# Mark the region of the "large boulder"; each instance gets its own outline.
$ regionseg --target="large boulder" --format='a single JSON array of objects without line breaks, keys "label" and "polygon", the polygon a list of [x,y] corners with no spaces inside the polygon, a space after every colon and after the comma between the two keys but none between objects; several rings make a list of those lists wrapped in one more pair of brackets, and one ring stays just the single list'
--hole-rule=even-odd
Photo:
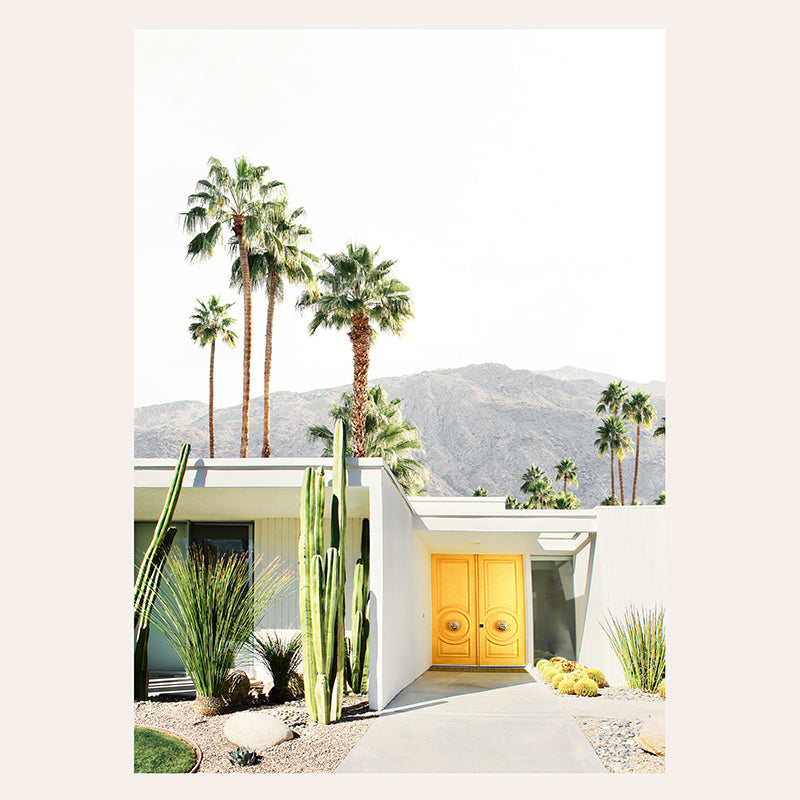
[{"label": "large boulder", "polygon": [[246,673],[241,670],[233,670],[229,674],[223,687],[222,692],[222,697],[227,706],[239,706],[247,704],[250,687],[250,682]]},{"label": "large boulder", "polygon": [[661,713],[646,720],[640,731],[636,741],[639,746],[644,750],[650,753],[661,756],[665,756],[665,714]]},{"label": "large boulder", "polygon": [[223,731],[227,739],[235,745],[256,751],[265,750],[275,745],[293,738],[293,732],[283,721],[267,713],[260,711],[243,711],[231,715],[225,723]]}]

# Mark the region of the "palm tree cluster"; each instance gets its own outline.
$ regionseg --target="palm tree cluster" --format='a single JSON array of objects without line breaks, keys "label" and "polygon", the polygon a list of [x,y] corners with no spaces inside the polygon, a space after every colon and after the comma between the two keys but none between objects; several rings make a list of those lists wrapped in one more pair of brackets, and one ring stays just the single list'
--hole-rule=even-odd
[{"label": "palm tree cluster", "polygon": [[[622,461],[626,453],[634,449],[633,444],[626,427],[625,422],[633,424],[636,429],[635,464],[630,505],[637,504],[636,495],[638,482],[641,435],[642,425],[649,430],[656,416],[656,409],[650,401],[650,395],[640,391],[629,393],[627,387],[622,385],[622,381],[616,381],[609,384],[602,392],[595,413],[599,416],[605,415],[596,431],[597,438],[594,443],[601,458],[607,453],[610,455],[611,469],[611,495],[601,504],[608,505],[625,505],[625,500]],[[665,435],[665,418],[654,432],[654,436]],[[619,486],[619,504],[617,500],[615,481],[615,459],[618,470]]]},{"label": "palm tree cluster", "polygon": [[506,509],[542,509],[546,508],[563,509],[582,508],[575,495],[567,491],[567,484],[578,485],[577,476],[578,468],[570,458],[563,458],[554,468],[556,472],[555,478],[556,482],[563,480],[563,491],[557,492],[547,473],[539,466],[533,464],[523,473],[520,491],[530,496],[524,503],[520,503],[517,499],[509,494],[506,498]]},{"label": "palm tree cluster", "polygon": [[[270,388],[275,306],[284,296],[284,282],[302,285],[305,289],[297,303],[298,309],[311,309],[314,315],[308,330],[313,334],[318,328],[348,329],[354,360],[350,418],[353,457],[367,456],[367,431],[369,350],[379,330],[399,334],[413,314],[407,287],[391,275],[392,260],[377,261],[380,247],[373,251],[363,244],[348,243],[344,252],[323,255],[328,267],[315,276],[313,267],[320,259],[305,248],[312,232],[303,222],[304,208],[291,209],[283,182],[268,179],[269,167],[251,164],[245,157],[236,158],[231,172],[214,156],[208,160],[208,176],[198,181],[194,193],[188,196],[189,210],[182,214],[185,229],[193,235],[187,247],[188,260],[210,258],[220,243],[227,244],[232,259],[230,286],[242,293],[244,308],[242,410],[240,457],[248,457],[249,432],[252,290],[264,289],[268,303],[265,339],[263,433],[261,457],[270,458]],[[213,410],[214,349],[217,336],[232,347],[237,338],[230,328],[236,321],[225,315],[233,303],[224,304],[215,294],[207,303],[198,300],[189,331],[201,347],[211,343],[209,425],[211,457],[214,453]],[[409,484],[420,489],[427,474],[424,468],[410,470]],[[408,437],[397,439],[400,452],[409,449]]]},{"label": "palm tree cluster", "polygon": [[[425,453],[423,442],[419,441],[417,429],[412,422],[403,418],[400,398],[388,399],[384,388],[378,385],[367,390],[367,398],[365,422],[365,456],[382,458],[407,495],[417,495],[422,493],[429,474],[427,468],[412,455],[417,452]],[[354,412],[353,393],[343,393],[340,405],[332,404],[329,414],[333,421],[342,420],[344,426],[346,450],[352,448],[352,432]],[[315,425],[308,428],[309,441],[324,443],[322,457],[331,457],[333,453],[333,431],[325,425]]]}]

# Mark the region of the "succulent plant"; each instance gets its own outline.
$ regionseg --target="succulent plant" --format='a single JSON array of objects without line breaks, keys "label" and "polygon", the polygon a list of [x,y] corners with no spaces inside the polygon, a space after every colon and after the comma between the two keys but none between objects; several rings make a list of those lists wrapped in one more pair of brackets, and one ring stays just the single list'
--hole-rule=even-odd
[{"label": "succulent plant", "polygon": [[569,675],[565,675],[558,685],[558,690],[560,694],[574,694],[574,687],[577,681],[576,680],[571,673]]},{"label": "succulent plant", "polygon": [[542,669],[551,662],[547,659],[541,659],[536,663],[535,668],[541,673]]},{"label": "succulent plant", "polygon": [[666,696],[666,691],[665,678],[664,680],[663,678],[658,687],[658,693],[661,698],[665,698]]},{"label": "succulent plant", "polygon": [[599,669],[595,668],[590,668],[585,671],[587,677],[596,682],[599,688],[607,687],[607,683],[603,674]]},{"label": "succulent plant", "polygon": [[557,675],[559,671],[553,666],[551,665],[544,668],[541,672],[541,676],[544,681],[549,682],[556,673]]},{"label": "succulent plant", "polygon": [[240,766],[249,766],[257,764],[261,757],[255,752],[243,747],[239,747],[235,751],[228,752],[228,757],[231,763]]},{"label": "succulent plant", "polygon": [[598,693],[598,684],[590,678],[586,677],[587,678],[582,678],[574,683],[573,688],[573,693],[580,696],[596,696]]},{"label": "succulent plant", "polygon": [[567,677],[567,673],[556,673],[551,680],[551,684],[554,688],[558,688],[559,684]]}]

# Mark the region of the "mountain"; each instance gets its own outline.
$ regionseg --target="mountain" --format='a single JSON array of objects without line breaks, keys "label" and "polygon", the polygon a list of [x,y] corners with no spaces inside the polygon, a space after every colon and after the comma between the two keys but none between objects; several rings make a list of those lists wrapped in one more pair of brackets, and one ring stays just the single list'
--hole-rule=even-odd
[{"label": "mountain", "polygon": [[[423,459],[431,472],[428,495],[470,495],[479,484],[491,495],[513,495],[524,501],[519,489],[525,469],[535,462],[554,478],[554,464],[569,457],[578,465],[578,487],[570,486],[584,507],[593,507],[610,494],[610,457],[599,458],[594,442],[599,421],[594,412],[601,390],[617,377],[566,366],[550,372],[514,370],[499,364],[483,364],[372,380],[386,389],[389,398],[402,397],[404,416],[416,425],[427,450]],[[176,457],[182,441],[191,442],[194,456],[208,455],[207,404],[194,401],[182,401],[135,409],[135,458]],[[271,395],[272,454],[276,457],[317,457],[322,446],[309,444],[306,431],[311,424],[331,423],[327,410],[351,385],[300,393],[278,392]],[[665,488],[665,440],[652,438],[652,432],[643,429],[637,497],[649,503]],[[241,405],[215,410],[216,456],[238,458],[241,417]],[[250,400],[250,455],[261,452],[263,397]],[[650,393],[659,420],[665,413],[665,383],[654,381],[644,384],[623,379],[623,385]],[[623,460],[624,491],[629,502],[633,482],[634,452]],[[635,445],[635,428],[629,425],[629,433]]]}]

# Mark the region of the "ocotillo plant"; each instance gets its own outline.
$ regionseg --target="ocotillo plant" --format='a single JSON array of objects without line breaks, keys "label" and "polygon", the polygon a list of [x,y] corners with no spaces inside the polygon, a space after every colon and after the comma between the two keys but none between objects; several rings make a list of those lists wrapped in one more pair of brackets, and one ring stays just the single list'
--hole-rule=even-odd
[{"label": "ocotillo plant", "polygon": [[362,522],[361,543],[361,555],[355,566],[353,579],[354,583],[352,601],[352,650],[351,685],[354,692],[360,693],[364,690],[363,683],[367,676],[366,664],[369,630],[368,610],[369,606],[369,520],[365,518]]},{"label": "ocotillo plant", "polygon": [[308,713],[318,724],[326,724],[341,717],[344,682],[345,647],[344,632],[345,548],[346,528],[346,473],[343,423],[337,420],[334,435],[333,490],[329,544],[326,550],[323,526],[325,495],[324,470],[308,467],[304,476],[301,503],[301,530],[299,542],[300,600],[305,697]]},{"label": "ocotillo plant", "polygon": [[148,700],[148,680],[147,661],[150,613],[159,588],[163,567],[170,550],[177,528],[169,527],[178,500],[188,458],[191,449],[189,443],[184,443],[181,448],[172,481],[159,519],[156,525],[153,537],[139,567],[134,589],[134,619],[135,633],[134,670],[134,700]]}]

